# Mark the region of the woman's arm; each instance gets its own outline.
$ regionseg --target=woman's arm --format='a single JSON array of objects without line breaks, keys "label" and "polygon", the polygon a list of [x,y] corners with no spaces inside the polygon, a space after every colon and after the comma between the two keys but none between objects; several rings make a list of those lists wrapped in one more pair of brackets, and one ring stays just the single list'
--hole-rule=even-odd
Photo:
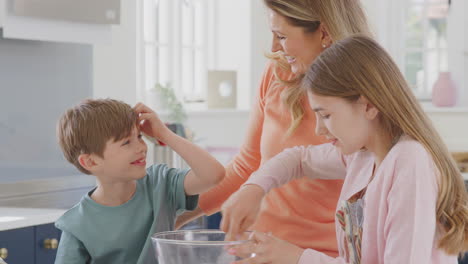
[{"label": "woman's arm", "polygon": [[177,218],[176,228],[179,228],[191,221],[201,216],[214,214],[219,211],[221,206],[233,193],[237,191],[240,187],[260,165],[261,161],[260,143],[263,131],[264,113],[264,99],[267,91],[273,82],[273,65],[271,62],[266,68],[263,74],[256,100],[250,113],[249,122],[244,142],[240,149],[240,151],[229,164],[225,167],[225,176],[220,183],[208,191],[200,195],[199,203],[199,207],[191,212],[185,212]]},{"label": "woman's arm", "polygon": [[216,186],[200,196],[199,206],[205,214],[210,215],[220,210],[221,205],[228,199],[230,195],[237,191],[240,187],[260,165],[262,158],[260,149],[264,122],[264,114],[265,98],[268,91],[274,83],[274,66],[271,62],[266,68],[263,74],[259,89],[257,93],[256,100],[250,113],[248,126],[244,141],[239,153],[235,157],[226,167],[226,173],[224,179]]}]

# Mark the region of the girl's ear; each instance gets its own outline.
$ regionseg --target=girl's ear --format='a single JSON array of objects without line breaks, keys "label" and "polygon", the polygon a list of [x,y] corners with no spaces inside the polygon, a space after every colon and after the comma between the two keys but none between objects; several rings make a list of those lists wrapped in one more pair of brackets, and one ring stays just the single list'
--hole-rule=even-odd
[{"label": "girl's ear", "polygon": [[323,23],[321,23],[319,27],[319,29],[321,33],[321,43],[323,47],[329,47],[333,42],[333,40],[332,40],[329,32],[327,26]]},{"label": "girl's ear", "polygon": [[80,156],[79,154],[78,160],[79,164],[85,169],[89,171],[92,171],[97,165],[93,155],[91,154],[81,154]]},{"label": "girl's ear", "polygon": [[377,118],[379,111],[372,103],[370,103],[368,99],[363,96],[360,96],[360,98],[358,100],[359,103],[364,105],[365,107],[365,114],[366,118],[370,120],[375,120],[373,119]]}]

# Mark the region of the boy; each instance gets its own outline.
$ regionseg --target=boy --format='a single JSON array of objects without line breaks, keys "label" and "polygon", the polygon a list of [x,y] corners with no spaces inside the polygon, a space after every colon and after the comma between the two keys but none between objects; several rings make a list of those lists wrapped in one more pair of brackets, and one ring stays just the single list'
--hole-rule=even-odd
[{"label": "boy", "polygon": [[[176,213],[186,210],[192,210],[197,207],[198,194],[207,190],[219,182],[224,177],[224,167],[204,150],[171,132],[151,109],[139,102],[133,109],[125,103],[110,99],[86,100],[65,113],[60,120],[58,126],[58,137],[61,148],[67,160],[84,173],[94,175],[97,181],[97,187],[92,190],[75,206],[64,214],[56,223],[56,227],[63,231],[55,263],[114,263],[137,264],[157,263],[150,236],[157,232],[173,230]],[[190,166],[191,170],[169,168],[164,164],[157,164],[146,169],[146,157],[147,147],[142,138],[140,131],[165,143],[177,152]]]}]

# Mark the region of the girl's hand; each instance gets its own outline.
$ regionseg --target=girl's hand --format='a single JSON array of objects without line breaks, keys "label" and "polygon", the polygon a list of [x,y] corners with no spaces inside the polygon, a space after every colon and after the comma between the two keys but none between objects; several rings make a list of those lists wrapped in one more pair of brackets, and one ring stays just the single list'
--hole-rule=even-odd
[{"label": "girl's hand", "polygon": [[[259,232],[253,232],[250,238],[255,243],[251,251],[254,253],[251,258],[246,259],[239,261],[234,262],[233,264],[286,264],[284,263],[293,264],[297,264],[304,250],[292,244],[272,236],[272,235]],[[244,255],[244,252],[237,252],[237,248],[231,248],[228,252],[233,255],[240,256]]]},{"label": "girl's hand", "polygon": [[236,240],[237,236],[244,233],[250,226],[252,226],[257,216],[260,209],[261,202],[265,194],[264,190],[259,185],[246,185],[230,196],[230,198],[222,205],[221,209],[223,217],[220,227],[226,233],[226,240]]},{"label": "girl's hand", "polygon": [[164,142],[164,138],[170,131],[165,124],[161,121],[156,113],[150,108],[142,103],[137,103],[134,108],[134,111],[138,114],[139,118],[139,122],[141,131],[147,135],[156,139],[160,140]]}]

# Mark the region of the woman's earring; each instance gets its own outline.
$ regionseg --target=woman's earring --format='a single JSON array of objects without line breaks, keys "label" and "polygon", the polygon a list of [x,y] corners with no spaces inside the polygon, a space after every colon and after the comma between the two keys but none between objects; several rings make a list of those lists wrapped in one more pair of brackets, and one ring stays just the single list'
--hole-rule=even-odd
[{"label": "woman's earring", "polygon": [[322,44],[322,47],[325,48],[328,46],[326,44]]}]

